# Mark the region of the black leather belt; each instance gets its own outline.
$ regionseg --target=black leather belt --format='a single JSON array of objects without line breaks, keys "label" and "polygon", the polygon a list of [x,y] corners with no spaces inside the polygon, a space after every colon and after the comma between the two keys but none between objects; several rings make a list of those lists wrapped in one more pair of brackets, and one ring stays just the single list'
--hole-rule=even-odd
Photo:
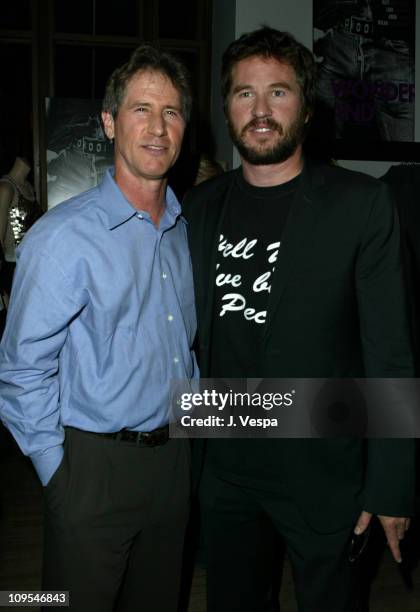
[{"label": "black leather belt", "polygon": [[118,432],[107,433],[93,432],[83,432],[91,435],[103,437],[119,441],[131,443],[140,446],[152,447],[167,444],[169,437],[169,425],[148,432],[140,432],[124,429]]}]

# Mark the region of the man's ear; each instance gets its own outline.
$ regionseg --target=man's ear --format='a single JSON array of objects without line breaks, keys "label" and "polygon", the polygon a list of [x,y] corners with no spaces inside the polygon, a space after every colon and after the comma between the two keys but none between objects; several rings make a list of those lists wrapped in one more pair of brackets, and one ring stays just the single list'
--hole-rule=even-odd
[{"label": "man's ear", "polygon": [[114,119],[111,114],[111,113],[104,111],[101,114],[105,134],[110,141],[114,138]]},{"label": "man's ear", "polygon": [[304,122],[306,124],[307,124],[311,121],[314,115],[314,109],[311,105],[309,108],[306,108],[306,116]]}]

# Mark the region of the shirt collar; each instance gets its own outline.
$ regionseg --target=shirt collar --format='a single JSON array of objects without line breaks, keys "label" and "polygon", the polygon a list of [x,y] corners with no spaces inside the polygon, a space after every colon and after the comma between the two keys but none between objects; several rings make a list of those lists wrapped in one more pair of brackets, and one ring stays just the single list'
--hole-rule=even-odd
[{"label": "shirt collar", "polygon": [[167,186],[166,195],[166,210],[169,214],[175,221],[178,217],[186,223],[186,221],[181,214],[181,206],[174,192],[171,187]]},{"label": "shirt collar", "polygon": [[[98,205],[106,215],[108,228],[111,230],[124,223],[129,219],[138,213],[126,198],[114,180],[114,168],[110,167],[105,174],[103,180],[99,186],[99,192]],[[178,216],[186,223],[185,219],[181,215],[181,207],[175,194],[172,189],[168,186],[166,192],[166,211],[175,221]]]}]

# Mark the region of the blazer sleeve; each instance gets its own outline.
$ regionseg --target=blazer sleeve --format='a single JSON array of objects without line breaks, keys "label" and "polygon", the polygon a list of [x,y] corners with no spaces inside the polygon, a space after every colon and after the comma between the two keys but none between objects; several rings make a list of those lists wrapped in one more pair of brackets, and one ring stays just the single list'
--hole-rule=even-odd
[{"label": "blazer sleeve", "polygon": [[[386,185],[379,183],[372,201],[370,211],[356,265],[356,287],[365,370],[367,378],[383,378],[386,386],[386,379],[407,378],[414,377],[413,359],[401,265],[399,225],[395,206]],[[368,442],[368,450],[364,494],[364,509],[375,514],[391,516],[408,516],[414,513],[415,479],[415,440],[407,438],[370,438]],[[402,410],[415,411],[415,406],[404,405]]]}]

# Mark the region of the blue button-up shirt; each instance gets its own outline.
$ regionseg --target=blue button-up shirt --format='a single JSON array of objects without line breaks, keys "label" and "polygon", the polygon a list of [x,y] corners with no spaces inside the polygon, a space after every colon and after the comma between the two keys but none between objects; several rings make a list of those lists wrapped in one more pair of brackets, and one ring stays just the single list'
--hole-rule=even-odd
[{"label": "blue button-up shirt", "polygon": [[168,423],[171,379],[198,377],[196,362],[191,348],[196,328],[192,274],[184,220],[180,215],[180,205],[169,187],[166,194],[166,208],[157,229],[147,212],[136,211],[122,194],[109,171],[101,185],[59,205],[41,218],[28,233],[18,249],[18,259],[6,328],[0,348],[0,417],[15,437],[23,452],[30,456],[43,484],[46,484],[60,463],[63,453],[64,425],[94,432],[114,432],[126,428],[139,431],[150,431]]}]

